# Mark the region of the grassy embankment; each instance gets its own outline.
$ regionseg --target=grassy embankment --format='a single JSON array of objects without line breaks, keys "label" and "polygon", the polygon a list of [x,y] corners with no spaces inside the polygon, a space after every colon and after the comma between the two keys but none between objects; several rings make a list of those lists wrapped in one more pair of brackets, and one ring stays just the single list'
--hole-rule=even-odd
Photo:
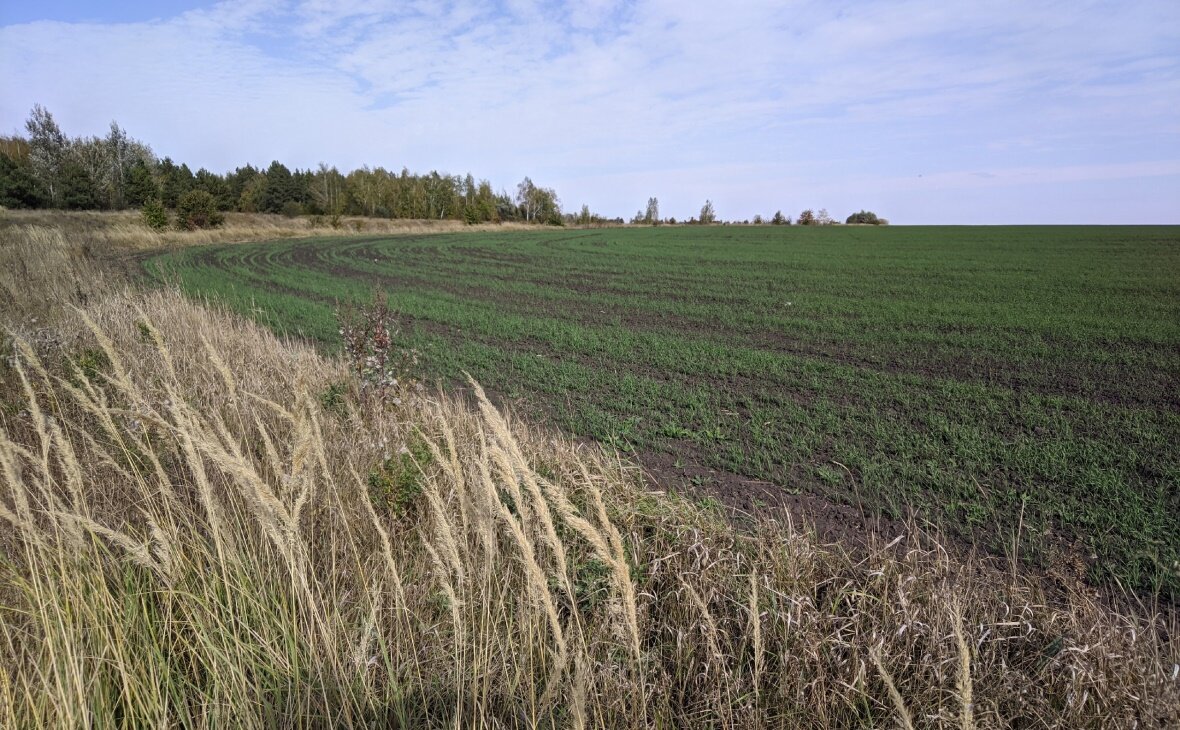
[{"label": "grassy embankment", "polygon": [[916,529],[897,545],[870,545],[857,554],[815,542],[805,528],[763,516],[736,533],[718,512],[649,489],[637,470],[611,455],[505,417],[485,402],[473,408],[445,395],[405,391],[400,405],[366,396],[343,362],[172,293],[120,293],[94,247],[84,254],[75,235],[8,227],[0,231],[0,271],[21,264],[30,274],[12,312],[39,310],[39,321],[15,320],[0,384],[0,518],[12,528],[0,533],[0,724],[20,727],[135,726],[643,726],[1166,727],[1180,720],[1177,625],[1144,605],[1113,608],[1080,587],[1047,593],[1040,578],[973,559],[959,562]]},{"label": "grassy embankment", "polygon": [[565,430],[636,452],[660,452],[900,518],[913,511],[957,537],[1034,561],[1043,567],[1175,597],[1180,587],[1180,230],[1173,228],[735,228],[731,227],[542,232],[307,241],[184,251],[151,261],[189,292],[211,297],[283,331],[335,344],[334,303],[363,301],[381,287],[407,322],[405,344],[420,351],[427,372],[455,382],[467,371],[493,390],[523,399],[532,417],[549,417]]}]

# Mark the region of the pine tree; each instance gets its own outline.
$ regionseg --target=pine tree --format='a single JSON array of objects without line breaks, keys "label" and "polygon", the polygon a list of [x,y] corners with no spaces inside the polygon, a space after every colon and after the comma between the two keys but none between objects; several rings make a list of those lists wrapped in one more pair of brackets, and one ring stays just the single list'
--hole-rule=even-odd
[{"label": "pine tree", "polygon": [[143,160],[138,160],[125,172],[123,188],[125,203],[131,207],[140,207],[160,196],[160,191],[150,169]]},{"label": "pine tree", "polygon": [[0,154],[0,207],[15,209],[20,208],[38,208],[45,202],[33,174],[31,166],[27,162],[21,163],[4,154]]},{"label": "pine tree", "polygon": [[297,191],[295,181],[289,169],[278,161],[273,161],[265,173],[265,185],[263,189],[259,208],[262,212],[275,213],[281,213],[288,202],[297,202]]},{"label": "pine tree", "polygon": [[68,210],[86,210],[100,208],[101,202],[99,191],[92,178],[85,168],[76,162],[69,161],[61,166],[59,177],[59,206]]}]

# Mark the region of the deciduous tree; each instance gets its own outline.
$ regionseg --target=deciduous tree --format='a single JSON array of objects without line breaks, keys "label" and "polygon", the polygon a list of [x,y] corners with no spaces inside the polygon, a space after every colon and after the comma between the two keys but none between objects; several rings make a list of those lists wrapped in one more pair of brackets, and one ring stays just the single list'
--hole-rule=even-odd
[{"label": "deciduous tree", "polygon": [[29,158],[33,174],[37,182],[46,193],[51,205],[56,206],[61,203],[60,177],[66,154],[67,139],[49,111],[39,104],[35,104],[25,125],[28,134]]},{"label": "deciduous tree", "polygon": [[658,225],[660,221],[659,210],[659,203],[657,197],[650,197],[647,203],[644,215],[644,222],[653,225]]}]

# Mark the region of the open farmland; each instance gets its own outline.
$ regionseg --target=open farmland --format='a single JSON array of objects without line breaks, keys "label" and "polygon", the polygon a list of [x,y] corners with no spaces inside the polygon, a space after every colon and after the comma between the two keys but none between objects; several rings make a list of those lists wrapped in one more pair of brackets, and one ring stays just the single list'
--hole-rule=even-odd
[{"label": "open farmland", "polygon": [[424,373],[453,382],[465,372],[570,432],[612,443],[673,467],[696,463],[893,516],[913,511],[952,534],[1050,566],[1060,560],[1081,561],[1091,577],[1172,595],[1180,593],[1180,259],[1180,228],[849,228],[708,227],[574,230],[304,240],[179,250],[147,259],[148,271],[265,321],[279,331],[337,344],[336,302],[366,302],[379,287],[402,317],[404,343],[420,351]]}]

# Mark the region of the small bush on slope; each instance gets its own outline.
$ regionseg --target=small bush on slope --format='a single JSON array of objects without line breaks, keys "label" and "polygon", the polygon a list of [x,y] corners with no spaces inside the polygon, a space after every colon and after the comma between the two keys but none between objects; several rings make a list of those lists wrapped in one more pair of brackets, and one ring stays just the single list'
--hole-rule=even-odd
[{"label": "small bush on slope", "polygon": [[190,190],[182,195],[177,203],[176,212],[176,227],[183,230],[194,230],[219,227],[224,221],[224,216],[217,208],[215,200],[211,194],[203,190]]},{"label": "small bush on slope", "polygon": [[150,199],[141,207],[141,216],[143,221],[146,226],[154,231],[162,231],[167,229],[170,225],[170,221],[168,213],[161,202],[157,199]]},{"label": "small bush on slope", "polygon": [[[0,518],[14,528],[0,533],[0,726],[71,727],[86,724],[213,726],[745,726],[1166,727],[1180,720],[1175,626],[1144,610],[1118,614],[1078,591],[1051,603],[1032,579],[956,562],[921,534],[858,556],[819,544],[799,527],[764,519],[738,535],[717,514],[647,490],[638,472],[605,453],[530,430],[494,409],[476,386],[477,409],[442,395],[326,415],[316,395],[348,375],[344,365],[168,294],[109,299],[87,309],[88,324],[64,325],[57,348],[100,348],[108,358],[97,378],[72,379],[45,366],[70,361],[16,341],[19,415],[4,416],[0,447]],[[416,437],[427,445],[413,523],[373,505],[364,474]]]}]

